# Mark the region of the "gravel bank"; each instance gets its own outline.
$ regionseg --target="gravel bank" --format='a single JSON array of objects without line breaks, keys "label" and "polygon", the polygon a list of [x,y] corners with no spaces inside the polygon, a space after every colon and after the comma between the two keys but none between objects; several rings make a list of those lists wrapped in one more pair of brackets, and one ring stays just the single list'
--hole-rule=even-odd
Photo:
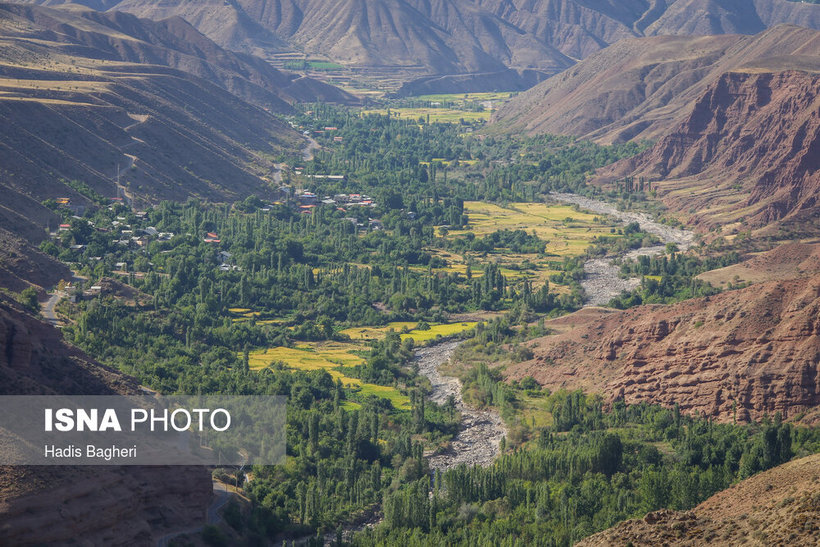
[{"label": "gravel bank", "polygon": [[500,452],[500,440],[506,433],[500,415],[495,410],[478,410],[464,404],[462,394],[460,381],[456,378],[442,375],[438,372],[438,367],[448,361],[460,342],[451,341],[416,350],[416,361],[420,372],[430,380],[432,387],[430,400],[439,404],[445,403],[451,395],[462,417],[461,429],[445,452],[430,456],[429,463],[431,468],[444,470],[463,464],[488,466]]},{"label": "gravel bank", "polygon": [[[610,215],[625,223],[637,222],[643,230],[658,237],[665,243],[673,242],[678,245],[680,252],[688,249],[694,244],[694,232],[671,227],[657,222],[647,215],[642,213],[618,211],[612,204],[579,195],[553,192],[549,195],[557,200],[578,205],[584,209],[597,213]],[[640,278],[623,279],[619,277],[619,268],[615,266],[613,257],[592,259],[585,262],[584,267],[587,276],[581,283],[588,297],[585,306],[603,306],[623,291],[630,291],[640,285]],[[665,252],[665,246],[661,245],[633,250],[623,255],[624,258],[634,259],[640,256],[656,255]]]}]

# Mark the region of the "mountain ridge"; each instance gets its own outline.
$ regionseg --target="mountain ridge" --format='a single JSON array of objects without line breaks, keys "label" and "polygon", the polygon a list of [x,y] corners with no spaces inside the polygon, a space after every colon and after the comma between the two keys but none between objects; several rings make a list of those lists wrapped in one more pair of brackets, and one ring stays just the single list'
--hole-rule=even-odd
[{"label": "mountain ridge", "polygon": [[523,131],[529,134],[549,133],[566,134],[602,142],[661,137],[685,115],[707,87],[725,73],[734,70],[772,70],[789,68],[820,71],[820,32],[790,25],[779,25],[753,36],[727,35],[695,37],[654,37],[625,40],[591,56],[572,68],[537,85],[504,104],[494,115],[492,120],[496,131]]},{"label": "mountain ridge", "polygon": [[[552,74],[620,40],[639,36],[730,33],[753,34],[779,23],[789,23],[820,29],[820,6],[791,3],[784,0],[755,0],[751,5],[735,0],[719,4],[709,0],[634,0],[593,5],[581,0],[536,0],[514,2],[510,0],[476,0],[468,3],[451,0],[388,0],[380,3],[355,0],[251,0],[155,3],[147,0],[82,0],[83,4],[99,9],[125,11],[160,20],[178,14],[222,46],[269,56],[288,51],[321,56],[350,65],[368,65],[404,68],[421,66],[427,74],[495,72],[507,69],[532,69]],[[30,0],[47,5],[64,4],[65,0]]]}]

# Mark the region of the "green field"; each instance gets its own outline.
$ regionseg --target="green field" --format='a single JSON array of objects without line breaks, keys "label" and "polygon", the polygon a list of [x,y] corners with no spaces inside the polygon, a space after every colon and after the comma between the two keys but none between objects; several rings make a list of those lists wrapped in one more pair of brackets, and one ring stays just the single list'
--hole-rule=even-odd
[{"label": "green field", "polygon": [[[290,368],[309,371],[316,370],[325,370],[336,380],[340,380],[345,387],[351,389],[355,397],[373,395],[390,400],[395,408],[405,410],[410,408],[409,398],[394,387],[365,383],[358,379],[347,376],[338,370],[341,367],[355,366],[364,363],[364,359],[356,353],[366,351],[366,347],[357,343],[327,342],[301,343],[294,348],[276,347],[253,351],[249,355],[249,365],[252,370],[260,370],[280,361]],[[348,408],[355,408],[355,404],[347,404]]]},{"label": "green field", "polygon": [[481,237],[500,230],[522,230],[535,235],[546,242],[545,257],[532,254],[524,254],[500,251],[485,256],[469,252],[462,255],[444,251],[430,251],[448,262],[448,266],[440,271],[465,273],[467,261],[472,261],[473,275],[482,275],[482,263],[493,262],[498,263],[504,275],[514,280],[527,278],[536,281],[546,279],[557,271],[550,267],[549,262],[560,262],[563,258],[582,255],[596,237],[611,235],[611,230],[618,226],[606,218],[590,213],[576,211],[571,205],[535,203],[511,203],[505,206],[482,202],[464,202],[464,211],[469,217],[468,229],[462,230],[449,229],[446,238],[453,239],[463,237],[470,232]]},{"label": "green field", "polygon": [[328,61],[316,60],[305,60],[301,61],[290,61],[284,64],[284,68],[290,70],[309,70],[326,71],[339,70],[345,68],[341,64]]}]

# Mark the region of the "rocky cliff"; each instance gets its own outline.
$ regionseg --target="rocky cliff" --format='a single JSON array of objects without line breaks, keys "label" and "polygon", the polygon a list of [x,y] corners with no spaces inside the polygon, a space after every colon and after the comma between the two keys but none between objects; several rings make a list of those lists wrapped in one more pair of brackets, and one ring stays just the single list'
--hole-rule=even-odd
[{"label": "rocky cliff", "polygon": [[700,226],[727,225],[743,229],[763,227],[779,221],[799,222],[802,229],[817,231],[818,206],[817,198],[820,193],[820,74],[801,71],[750,71],[725,73],[701,95],[687,116],[652,148],[638,156],[618,163],[602,171],[602,181],[628,175],[657,181],[653,185],[663,202]]},{"label": "rocky cliff", "polygon": [[808,279],[766,283],[667,306],[643,306],[624,311],[614,311],[598,316],[584,310],[575,322],[572,315],[559,320],[564,326],[576,322],[577,326],[533,342],[534,359],[511,366],[506,373],[510,380],[531,375],[541,384],[551,389],[581,389],[601,393],[609,400],[621,399],[630,404],[649,402],[670,406],[677,404],[686,412],[702,412],[721,421],[749,421],[779,412],[791,420],[820,404],[820,278],[816,276]]},{"label": "rocky cliff", "polygon": [[820,31],[786,25],[781,25],[753,36],[729,35],[697,36],[659,36],[623,40],[587,58],[575,66],[515,97],[495,113],[493,120],[497,131],[524,131],[532,134],[545,133],[567,134],[603,142],[662,137],[688,115],[696,101],[728,71],[748,71],[798,69],[820,72]]}]

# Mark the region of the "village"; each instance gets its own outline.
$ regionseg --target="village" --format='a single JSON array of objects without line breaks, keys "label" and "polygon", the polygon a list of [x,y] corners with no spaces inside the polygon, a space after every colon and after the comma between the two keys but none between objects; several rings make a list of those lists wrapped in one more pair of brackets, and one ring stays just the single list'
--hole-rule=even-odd
[{"label": "village", "polygon": [[[108,226],[86,218],[87,206],[83,204],[73,204],[70,197],[61,197],[54,200],[59,210],[65,211],[63,220],[50,235],[52,240],[70,238],[72,243],[67,246],[77,267],[104,262],[104,256],[88,256],[89,244],[77,242],[74,231],[79,231],[85,226],[97,232],[110,234],[112,243],[122,248],[129,249],[147,254],[147,246],[153,242],[171,242],[177,234],[173,232],[161,231],[154,226],[147,225],[148,211],[128,212],[128,204],[120,197],[110,198],[109,211],[117,214]],[[377,202],[366,194],[353,193],[322,196],[307,190],[294,190],[291,186],[281,185],[274,193],[274,198],[257,209],[262,213],[269,214],[278,206],[284,206],[303,215],[310,215],[321,206],[334,207],[337,212],[345,213],[352,208],[376,208]],[[232,262],[232,253],[221,248],[222,240],[217,232],[209,231],[199,235],[202,242],[216,247],[217,269],[222,272],[241,271],[241,267]],[[75,285],[67,281],[64,286],[72,302],[83,297],[87,298],[96,297],[106,291],[102,283],[83,288],[82,279],[75,278]],[[368,216],[366,223],[353,215],[343,218],[355,226],[357,231],[375,231],[384,229],[381,220]],[[110,273],[114,276],[143,278],[147,273],[143,271],[134,271],[134,265],[121,261],[113,264]],[[306,178],[344,180],[344,175],[304,175],[301,168],[296,167],[295,173]]]}]

